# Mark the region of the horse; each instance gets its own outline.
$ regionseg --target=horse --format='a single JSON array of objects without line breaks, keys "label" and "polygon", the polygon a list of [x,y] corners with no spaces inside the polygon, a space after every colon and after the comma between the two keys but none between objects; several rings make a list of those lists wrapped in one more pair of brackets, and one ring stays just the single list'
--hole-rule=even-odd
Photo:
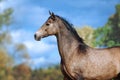
[{"label": "horse", "polygon": [[50,15],[46,22],[42,25],[42,26],[34,35],[35,40],[40,41],[41,38],[44,38],[52,35],[56,36],[59,53],[59,54],[61,58],[61,64],[60,62],[61,67],[61,71],[64,76],[64,80],[110,80],[113,78],[116,80],[120,80],[120,75],[118,75],[120,72],[120,48],[119,46],[107,48],[93,48],[85,44],[84,40],[80,37],[75,29],[72,24],[67,21],[67,20],[60,16],[56,15],[52,12],[49,12]]}]

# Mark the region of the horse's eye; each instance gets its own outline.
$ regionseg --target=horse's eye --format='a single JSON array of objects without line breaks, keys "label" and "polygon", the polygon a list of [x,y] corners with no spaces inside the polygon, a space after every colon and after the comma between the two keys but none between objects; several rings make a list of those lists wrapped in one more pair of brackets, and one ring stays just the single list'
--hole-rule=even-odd
[{"label": "horse's eye", "polygon": [[49,26],[49,23],[46,23],[47,26]]}]

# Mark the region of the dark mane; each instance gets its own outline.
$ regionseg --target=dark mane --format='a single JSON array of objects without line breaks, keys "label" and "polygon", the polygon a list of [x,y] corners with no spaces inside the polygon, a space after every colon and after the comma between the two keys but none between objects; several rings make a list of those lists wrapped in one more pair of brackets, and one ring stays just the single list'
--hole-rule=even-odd
[{"label": "dark mane", "polygon": [[86,53],[87,49],[88,46],[85,44],[83,39],[79,36],[77,32],[73,26],[74,25],[70,23],[65,19],[64,18],[57,15],[54,15],[57,17],[62,20],[62,21],[66,26],[67,29],[70,30],[70,31],[73,35],[80,43],[78,48],[79,48],[82,53]]},{"label": "dark mane", "polygon": [[84,43],[84,41],[78,34],[73,25],[74,24],[69,23],[66,19],[57,15],[55,16],[62,20],[64,24],[65,24],[67,29],[70,30],[77,40],[78,40],[82,43]]}]

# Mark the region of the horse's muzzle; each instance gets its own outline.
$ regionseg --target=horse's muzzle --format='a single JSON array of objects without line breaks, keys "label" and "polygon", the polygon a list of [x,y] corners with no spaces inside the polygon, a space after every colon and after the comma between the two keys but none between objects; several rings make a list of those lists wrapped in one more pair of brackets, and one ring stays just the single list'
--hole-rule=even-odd
[{"label": "horse's muzzle", "polygon": [[40,41],[41,37],[38,37],[37,34],[34,34],[34,37],[36,41]]}]

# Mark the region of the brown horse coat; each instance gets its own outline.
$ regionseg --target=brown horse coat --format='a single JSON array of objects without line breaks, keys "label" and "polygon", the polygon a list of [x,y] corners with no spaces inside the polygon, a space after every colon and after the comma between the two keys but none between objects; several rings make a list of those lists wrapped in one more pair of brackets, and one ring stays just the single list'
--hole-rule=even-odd
[{"label": "brown horse coat", "polygon": [[40,40],[40,39],[51,35],[55,35],[57,39],[58,46],[59,52],[61,59],[61,69],[64,76],[64,80],[108,80],[114,78],[112,77],[116,77],[115,79],[118,80],[116,79],[120,80],[119,75],[117,78],[116,76],[120,73],[120,47],[113,47],[109,48],[99,49],[92,48],[86,45],[82,39],[77,33],[75,29],[74,29],[70,23],[61,17],[53,14],[54,13],[50,13],[51,16],[48,19],[43,25],[35,34],[35,38],[36,40]]}]

